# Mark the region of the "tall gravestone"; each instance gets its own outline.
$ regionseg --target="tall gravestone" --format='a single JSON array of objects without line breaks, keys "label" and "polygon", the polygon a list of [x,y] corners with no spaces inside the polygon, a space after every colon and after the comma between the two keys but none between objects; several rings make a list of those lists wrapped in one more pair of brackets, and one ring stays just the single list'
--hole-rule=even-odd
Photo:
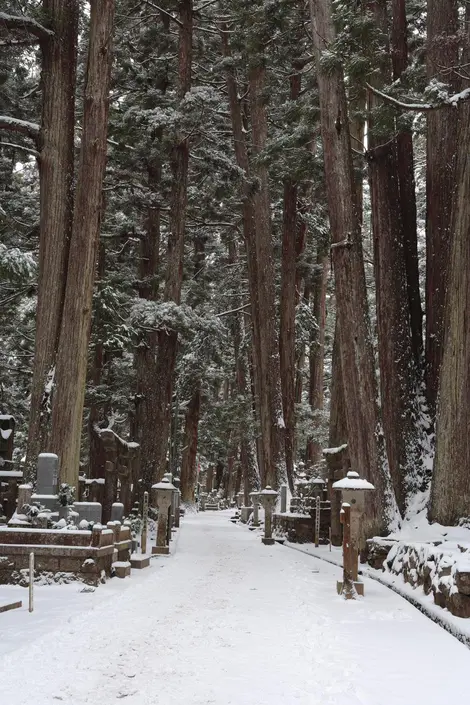
[{"label": "tall gravestone", "polygon": [[58,487],[59,465],[59,459],[56,454],[48,453],[41,453],[38,457],[36,487],[36,492],[31,496],[31,501],[41,503],[46,509],[53,510],[58,509]]}]

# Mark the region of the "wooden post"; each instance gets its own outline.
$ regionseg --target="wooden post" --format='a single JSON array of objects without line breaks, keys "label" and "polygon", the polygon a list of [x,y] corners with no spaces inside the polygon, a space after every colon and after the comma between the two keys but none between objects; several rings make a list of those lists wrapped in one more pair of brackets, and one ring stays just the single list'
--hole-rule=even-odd
[{"label": "wooden post", "polygon": [[145,491],[143,497],[142,525],[141,538],[141,553],[146,555],[147,549],[148,520],[148,515],[149,495],[148,491]]},{"label": "wooden post", "polygon": [[343,581],[337,584],[338,593],[343,595],[347,599],[355,599],[356,591],[353,579],[353,569],[354,551],[352,550],[351,531],[351,508],[349,504],[343,502],[341,510],[341,522],[343,525]]},{"label": "wooden post", "polygon": [[315,507],[315,547],[319,546],[320,523],[320,496],[316,496]]},{"label": "wooden post", "polygon": [[331,553],[332,547],[332,530],[330,525],[329,530],[329,550]]},{"label": "wooden post", "polygon": [[35,553],[31,552],[29,558],[29,612],[32,613],[34,609],[34,597],[33,593],[34,579],[34,554]]}]

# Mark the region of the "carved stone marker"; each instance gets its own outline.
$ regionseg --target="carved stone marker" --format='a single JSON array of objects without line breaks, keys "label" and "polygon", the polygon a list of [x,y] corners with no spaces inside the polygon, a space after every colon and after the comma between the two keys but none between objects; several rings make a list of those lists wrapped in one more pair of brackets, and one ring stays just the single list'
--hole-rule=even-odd
[{"label": "carved stone marker", "polygon": [[90,502],[75,502],[73,506],[74,511],[78,513],[78,521],[79,523],[84,520],[88,522],[92,522],[97,524],[101,523],[102,517],[102,506],[100,503]]},{"label": "carved stone marker", "polygon": [[32,496],[32,502],[36,501],[40,503],[48,509],[53,510],[58,509],[58,496],[57,491],[58,485],[59,463],[59,459],[56,454],[48,453],[43,453],[38,456],[36,491]]},{"label": "carved stone marker", "polygon": [[260,523],[259,518],[259,512],[260,492],[250,492],[250,496],[252,503],[253,508],[253,512],[252,527],[259,527]]},{"label": "carved stone marker", "polygon": [[141,538],[141,553],[146,555],[147,546],[148,524],[148,517],[149,497],[149,493],[145,490],[143,498],[142,523]]},{"label": "carved stone marker", "polygon": [[281,503],[280,510],[281,513],[286,513],[287,511],[287,489],[288,489],[286,484],[282,484],[280,488],[280,499]]},{"label": "carved stone marker", "polygon": [[278,495],[279,494],[268,485],[260,494],[260,500],[265,512],[265,534],[261,541],[266,545],[272,545],[276,542],[272,537],[272,518],[273,512]]},{"label": "carved stone marker", "polygon": [[172,483],[170,483],[166,477],[162,481],[152,486],[152,490],[156,492],[156,502],[158,510],[157,538],[156,545],[152,549],[152,553],[162,555],[169,555],[168,534],[168,520],[173,494],[175,489]]},{"label": "carved stone marker", "polygon": [[124,511],[124,504],[122,503],[116,502],[112,504],[111,509],[111,517],[110,521],[117,521],[121,522],[123,521]]},{"label": "carved stone marker", "polygon": [[199,494],[200,500],[200,511],[205,511],[206,509],[207,493],[203,492]]}]

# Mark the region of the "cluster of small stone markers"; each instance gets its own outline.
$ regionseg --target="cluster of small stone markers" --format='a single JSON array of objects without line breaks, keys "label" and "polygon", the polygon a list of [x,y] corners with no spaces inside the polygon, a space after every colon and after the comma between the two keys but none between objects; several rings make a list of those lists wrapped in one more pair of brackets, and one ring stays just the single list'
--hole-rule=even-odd
[{"label": "cluster of small stone markers", "polygon": [[[106,461],[106,477],[93,479],[89,482],[82,478],[77,502],[67,485],[59,485],[59,458],[53,453],[43,453],[38,456],[35,486],[24,482],[23,470],[15,470],[12,458],[14,419],[0,416],[0,540],[0,585],[11,583],[26,586],[35,579],[47,582],[66,582],[77,580],[95,586],[112,576],[123,578],[131,575],[131,570],[149,567],[151,554],[168,555],[173,532],[180,526],[180,517],[184,512],[180,505],[179,479],[167,474],[161,483],[152,488],[151,498],[147,491],[128,508],[135,489],[129,481],[130,473],[119,464],[123,457],[129,457],[129,450],[124,441],[114,436],[107,439],[110,460]],[[158,527],[156,545],[151,546],[155,523],[149,519],[149,504],[156,508],[158,515]],[[31,558],[34,554],[34,572],[31,574]],[[121,452],[117,447],[121,443]]]}]

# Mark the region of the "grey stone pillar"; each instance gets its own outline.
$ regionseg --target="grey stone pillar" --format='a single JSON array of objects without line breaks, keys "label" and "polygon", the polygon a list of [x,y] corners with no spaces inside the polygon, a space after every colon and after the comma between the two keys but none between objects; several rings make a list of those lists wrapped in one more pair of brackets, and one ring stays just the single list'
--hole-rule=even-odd
[{"label": "grey stone pillar", "polygon": [[282,484],[280,488],[280,499],[281,503],[280,512],[282,513],[286,513],[287,511],[287,489],[288,489],[286,484]]},{"label": "grey stone pillar", "polygon": [[279,494],[268,485],[260,494],[260,499],[265,512],[265,535],[262,539],[262,542],[266,545],[273,545],[275,542],[272,536],[272,518],[273,512],[278,495]]}]

